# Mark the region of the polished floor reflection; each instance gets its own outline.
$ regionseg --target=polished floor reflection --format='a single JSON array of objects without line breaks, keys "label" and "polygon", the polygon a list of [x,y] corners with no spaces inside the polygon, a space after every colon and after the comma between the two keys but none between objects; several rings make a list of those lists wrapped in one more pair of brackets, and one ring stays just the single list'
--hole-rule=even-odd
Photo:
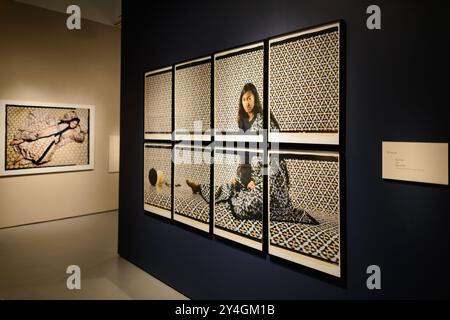
[{"label": "polished floor reflection", "polygon": [[[118,212],[114,211],[80,217],[4,229],[0,229],[0,299],[145,299],[158,299],[168,300],[188,299],[178,292],[117,255],[117,226]],[[69,276],[66,272],[68,265],[78,265],[81,269],[81,290],[68,290],[66,283]]]}]

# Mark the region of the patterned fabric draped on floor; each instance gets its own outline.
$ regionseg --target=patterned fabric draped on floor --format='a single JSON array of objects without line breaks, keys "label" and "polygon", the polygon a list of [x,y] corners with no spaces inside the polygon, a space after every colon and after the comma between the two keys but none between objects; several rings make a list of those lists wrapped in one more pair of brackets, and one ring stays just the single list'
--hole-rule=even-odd
[{"label": "patterned fabric draped on floor", "polygon": [[[279,163],[271,159],[270,194],[271,203],[270,210],[270,244],[294,252],[309,255],[335,264],[339,263],[340,244],[339,223],[339,164],[337,160],[333,161],[314,159],[303,159],[299,157],[289,155],[280,157]],[[276,215],[280,214],[279,203],[273,203],[273,192],[283,194],[288,193],[296,212],[306,212],[318,223],[298,223],[288,219],[284,221],[277,219]],[[272,174],[278,165],[283,169],[278,172],[286,171],[288,179],[287,183],[277,175]]]}]

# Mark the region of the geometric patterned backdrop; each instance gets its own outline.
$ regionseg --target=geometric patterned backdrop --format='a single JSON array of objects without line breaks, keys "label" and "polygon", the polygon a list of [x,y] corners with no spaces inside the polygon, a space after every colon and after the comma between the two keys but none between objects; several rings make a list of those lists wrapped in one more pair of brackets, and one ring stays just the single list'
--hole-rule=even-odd
[{"label": "geometric patterned backdrop", "polygon": [[[82,143],[74,142],[69,143],[57,149],[49,162],[44,163],[37,165],[32,163],[24,164],[15,163],[18,154],[13,147],[9,144],[20,130],[24,130],[34,132],[40,131],[49,127],[49,124],[53,124],[57,123],[65,113],[72,111],[76,112],[80,120],[79,125],[84,130],[89,131],[89,108],[72,108],[32,107],[26,107],[7,105],[6,112],[6,157],[5,170],[17,169],[50,167],[66,165],[85,165],[89,163],[89,132]],[[48,146],[50,141],[54,138],[44,138],[32,142],[33,146],[29,148],[37,154],[42,154]]]},{"label": "geometric patterned backdrop", "polygon": [[[171,158],[172,152],[170,146],[156,145],[149,146],[144,146],[144,203],[168,210],[171,210]],[[149,172],[151,168],[157,170],[162,170],[164,175],[164,184],[160,187],[151,185],[149,181]]]},{"label": "geometric patterned backdrop", "polygon": [[214,183],[216,187],[217,187],[223,184],[229,183],[232,179],[236,177],[236,172],[238,167],[241,162],[240,155],[234,154],[230,151],[225,152],[225,151],[220,150],[219,152],[217,148],[214,154]]},{"label": "geometric patterned backdrop", "polygon": [[263,89],[264,67],[264,49],[257,47],[253,51],[242,53],[234,53],[230,56],[216,57],[215,66],[215,129],[219,131],[226,131],[235,132],[239,130],[237,123],[237,119],[240,94],[245,84],[250,82],[254,84],[258,92],[260,98],[261,106],[263,106],[263,99],[264,93]]},{"label": "geometric patterned backdrop", "polygon": [[[175,163],[174,174],[175,181],[174,198],[175,212],[182,215],[207,223],[209,223],[209,204],[204,200],[200,194],[194,194],[191,188],[186,184],[186,180],[189,180],[197,184],[210,184],[210,165],[207,160],[203,163],[194,163],[195,159],[210,159],[210,149],[196,149],[175,147],[175,153],[184,159],[192,159],[192,164],[182,163]],[[180,152],[184,153],[181,156]],[[205,155],[202,153],[208,153]]]},{"label": "geometric patterned backdrop", "polygon": [[144,133],[171,133],[172,131],[171,123],[172,119],[172,72],[170,70],[165,72],[145,76],[145,98],[144,102],[145,108],[145,120]]},{"label": "geometric patterned backdrop", "polygon": [[201,122],[202,133],[211,128],[210,127],[211,97],[211,62],[208,60],[197,65],[186,67],[183,66],[177,67],[175,74],[175,127],[177,131],[186,132],[194,132],[194,121]]},{"label": "geometric patterned backdrop", "polygon": [[339,128],[339,32],[336,26],[316,33],[306,34],[299,37],[295,36],[287,40],[271,41],[269,57],[269,93],[270,109],[280,126],[280,132],[338,132]]},{"label": "geometric patterned backdrop", "polygon": [[333,161],[307,160],[295,159],[286,159],[286,164],[290,180],[290,188],[289,192],[295,206],[309,210],[319,211],[328,214],[335,215],[339,215],[339,161]]}]

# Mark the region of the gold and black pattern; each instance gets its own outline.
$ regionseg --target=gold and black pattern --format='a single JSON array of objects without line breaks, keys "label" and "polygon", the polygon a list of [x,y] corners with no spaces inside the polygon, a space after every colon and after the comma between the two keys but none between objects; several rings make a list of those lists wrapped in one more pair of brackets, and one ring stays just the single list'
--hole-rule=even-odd
[{"label": "gold and black pattern", "polygon": [[155,186],[150,186],[149,189],[145,190],[144,193],[144,202],[147,204],[164,209],[171,210],[171,191],[170,186],[163,185],[158,191],[157,191]]},{"label": "gold and black pattern", "polygon": [[239,131],[237,121],[240,93],[246,83],[253,83],[258,91],[260,98],[261,104],[264,105],[263,97],[264,95],[263,87],[264,67],[264,52],[263,48],[259,49],[255,48],[255,50],[249,52],[243,51],[243,53],[224,57],[218,57],[215,62],[215,129],[219,131],[235,132]]},{"label": "gold and black pattern", "polygon": [[[85,108],[61,108],[30,106],[6,106],[6,155],[5,170],[51,167],[60,166],[81,165],[85,165],[89,164],[89,109]],[[82,143],[69,143],[59,147],[48,162],[39,164],[30,163],[22,163],[17,161],[19,154],[15,148],[9,144],[17,135],[24,131],[36,133],[47,128],[51,125],[56,125],[61,119],[63,115],[74,110],[80,120],[79,124],[87,133]],[[28,143],[30,151],[35,154],[43,154],[54,138],[44,138]]]},{"label": "gold and black pattern", "polygon": [[[168,210],[171,210],[171,156],[172,156],[170,147],[154,146],[145,146],[144,151],[144,203]],[[160,186],[151,186],[149,179],[149,171],[153,168],[158,171],[161,170],[164,175],[164,183]]]},{"label": "gold and black pattern", "polygon": [[320,224],[314,225],[296,223],[282,222],[271,222],[270,227],[270,244],[295,252],[315,257],[335,264],[339,264],[340,246],[338,217],[316,211],[310,213]]},{"label": "gold and black pattern", "polygon": [[[177,132],[193,132],[199,128],[204,132],[210,129],[211,99],[211,63],[208,62],[184,68],[177,68],[175,76],[175,127]],[[198,125],[201,121],[201,126]]]},{"label": "gold and black pattern", "polygon": [[270,109],[280,126],[280,132],[338,132],[339,128],[339,34],[338,28],[331,28],[319,33],[303,36],[271,43],[269,57],[269,93]]},{"label": "gold and black pattern", "polygon": [[262,222],[253,220],[243,220],[237,219],[232,215],[230,207],[228,203],[222,203],[216,204],[215,211],[215,226],[220,228],[240,235],[249,238],[258,240],[262,240]]},{"label": "gold and black pattern", "polygon": [[208,224],[210,220],[209,215],[209,204],[206,202],[204,200],[200,194],[193,194],[191,189],[183,188],[176,188],[175,197],[175,211],[176,213]]},{"label": "gold and black pattern", "polygon": [[[186,184],[186,180],[189,180],[197,184],[210,184],[210,166],[209,162],[210,154],[210,149],[200,149],[180,148],[176,147],[176,156],[184,159],[183,163],[175,162],[174,175],[175,180],[174,199],[175,212],[193,219],[208,223],[209,221],[209,204],[204,200],[200,194],[194,194],[191,188]],[[202,161],[203,163],[195,163],[195,159],[198,162]],[[184,162],[192,161],[192,163],[184,163]]]},{"label": "gold and black pattern", "polygon": [[306,209],[308,211],[319,211],[331,215],[339,215],[339,210],[340,206],[339,199],[339,161],[333,161],[313,160],[295,159],[286,159],[285,161],[289,174],[290,182],[289,191],[291,199],[295,207]]},{"label": "gold and black pattern", "polygon": [[153,75],[147,75],[145,78],[145,97],[144,101],[145,107],[145,128],[144,126],[145,133],[172,133],[172,72],[167,70],[167,72],[157,73]]}]

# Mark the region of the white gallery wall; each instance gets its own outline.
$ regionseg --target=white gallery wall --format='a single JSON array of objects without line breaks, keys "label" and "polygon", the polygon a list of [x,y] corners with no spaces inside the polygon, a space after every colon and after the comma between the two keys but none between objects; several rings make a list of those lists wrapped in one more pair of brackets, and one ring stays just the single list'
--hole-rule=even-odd
[{"label": "white gallery wall", "polygon": [[109,172],[109,137],[119,135],[120,75],[120,29],[95,22],[82,19],[81,30],[71,31],[66,28],[67,15],[8,0],[0,0],[0,99],[90,105],[95,105],[95,169],[90,171],[6,177],[0,177],[0,228],[111,210],[118,208],[118,172]]}]

